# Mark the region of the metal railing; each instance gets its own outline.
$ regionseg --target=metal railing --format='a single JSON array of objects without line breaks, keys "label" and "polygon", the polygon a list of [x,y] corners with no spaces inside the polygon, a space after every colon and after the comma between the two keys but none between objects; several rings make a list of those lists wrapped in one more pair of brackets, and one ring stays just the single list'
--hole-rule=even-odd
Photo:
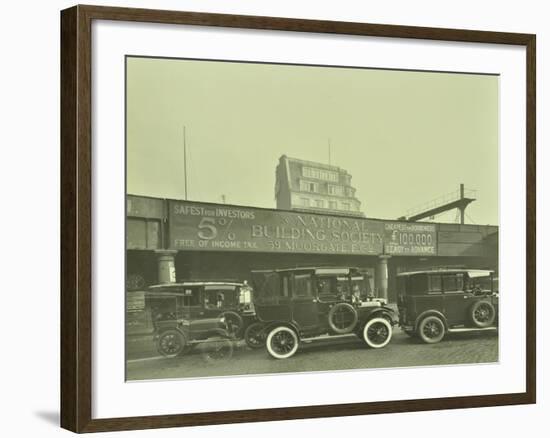
[{"label": "metal railing", "polygon": [[[406,216],[409,217],[419,213],[431,210],[443,205],[449,204],[462,198],[461,197],[460,189],[458,189],[440,196],[429,201],[411,208],[406,211]],[[477,190],[464,188],[464,198],[468,198],[477,199]]]}]

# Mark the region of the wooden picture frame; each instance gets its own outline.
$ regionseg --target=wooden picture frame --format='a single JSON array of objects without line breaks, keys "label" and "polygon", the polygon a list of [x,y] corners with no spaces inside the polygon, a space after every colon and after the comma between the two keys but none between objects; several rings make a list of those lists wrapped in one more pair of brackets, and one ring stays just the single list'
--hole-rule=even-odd
[{"label": "wooden picture frame", "polygon": [[[527,34],[311,20],[283,18],[88,6],[76,6],[61,12],[61,426],[75,432],[91,432],[298,419],[508,405],[536,403],[536,267],[535,227],[536,215],[535,98],[536,84],[535,75],[536,35]],[[526,242],[526,392],[518,393],[342,404],[167,415],[92,419],[92,186],[92,98],[91,81],[92,59],[92,24],[93,20],[105,20],[287,31],[460,42],[467,42],[522,46],[526,48],[526,139]]]}]

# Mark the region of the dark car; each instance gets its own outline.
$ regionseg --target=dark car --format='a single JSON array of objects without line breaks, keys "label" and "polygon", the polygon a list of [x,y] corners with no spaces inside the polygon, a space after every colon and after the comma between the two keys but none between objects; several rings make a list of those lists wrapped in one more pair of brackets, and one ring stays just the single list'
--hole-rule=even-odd
[{"label": "dark car", "polygon": [[461,332],[479,330],[495,330],[498,325],[498,283],[493,271],[487,270],[465,269],[439,269],[433,270],[401,273],[397,275],[399,322],[402,329],[410,336],[416,336],[426,343],[436,343],[442,340],[446,333]]},{"label": "dark car", "polygon": [[[165,356],[173,357],[183,353],[199,343],[214,339],[237,339],[242,336],[245,330],[255,319],[251,288],[246,283],[206,281],[187,281],[179,283],[163,284],[150,286],[146,295],[146,305],[150,310],[159,352]],[[227,345],[227,341],[219,345]]]},{"label": "dark car", "polygon": [[392,335],[393,309],[386,307],[384,300],[376,298],[372,292],[369,275],[356,268],[317,268],[313,267],[258,271],[253,271],[254,291],[254,300],[257,318],[266,337],[267,350],[272,357],[279,359],[290,358],[297,350],[300,342],[324,335],[342,335],[353,333],[365,341],[367,345],[373,348],[383,348],[390,340]]}]

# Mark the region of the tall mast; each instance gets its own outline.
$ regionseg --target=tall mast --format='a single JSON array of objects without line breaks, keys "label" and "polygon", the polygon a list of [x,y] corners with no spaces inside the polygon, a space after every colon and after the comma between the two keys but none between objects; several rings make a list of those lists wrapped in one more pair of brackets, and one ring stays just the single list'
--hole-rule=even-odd
[{"label": "tall mast", "polygon": [[183,127],[183,152],[184,158],[183,156],[184,166],[184,196],[186,201],[188,197],[188,190],[187,171],[187,167],[186,146],[186,128],[184,124]]}]

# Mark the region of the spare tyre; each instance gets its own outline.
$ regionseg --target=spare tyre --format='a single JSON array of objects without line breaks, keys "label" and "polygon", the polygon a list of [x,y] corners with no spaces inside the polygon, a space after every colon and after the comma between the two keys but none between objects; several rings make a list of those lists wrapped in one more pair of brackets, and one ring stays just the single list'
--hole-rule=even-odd
[{"label": "spare tyre", "polygon": [[346,334],[352,332],[356,325],[358,320],[358,315],[356,309],[349,303],[342,302],[336,304],[329,310],[328,317],[328,323],[330,328],[337,334]]},{"label": "spare tyre", "polygon": [[495,320],[496,314],[495,308],[491,302],[487,300],[480,300],[473,304],[470,310],[470,318],[475,327],[484,328],[492,326]]}]

